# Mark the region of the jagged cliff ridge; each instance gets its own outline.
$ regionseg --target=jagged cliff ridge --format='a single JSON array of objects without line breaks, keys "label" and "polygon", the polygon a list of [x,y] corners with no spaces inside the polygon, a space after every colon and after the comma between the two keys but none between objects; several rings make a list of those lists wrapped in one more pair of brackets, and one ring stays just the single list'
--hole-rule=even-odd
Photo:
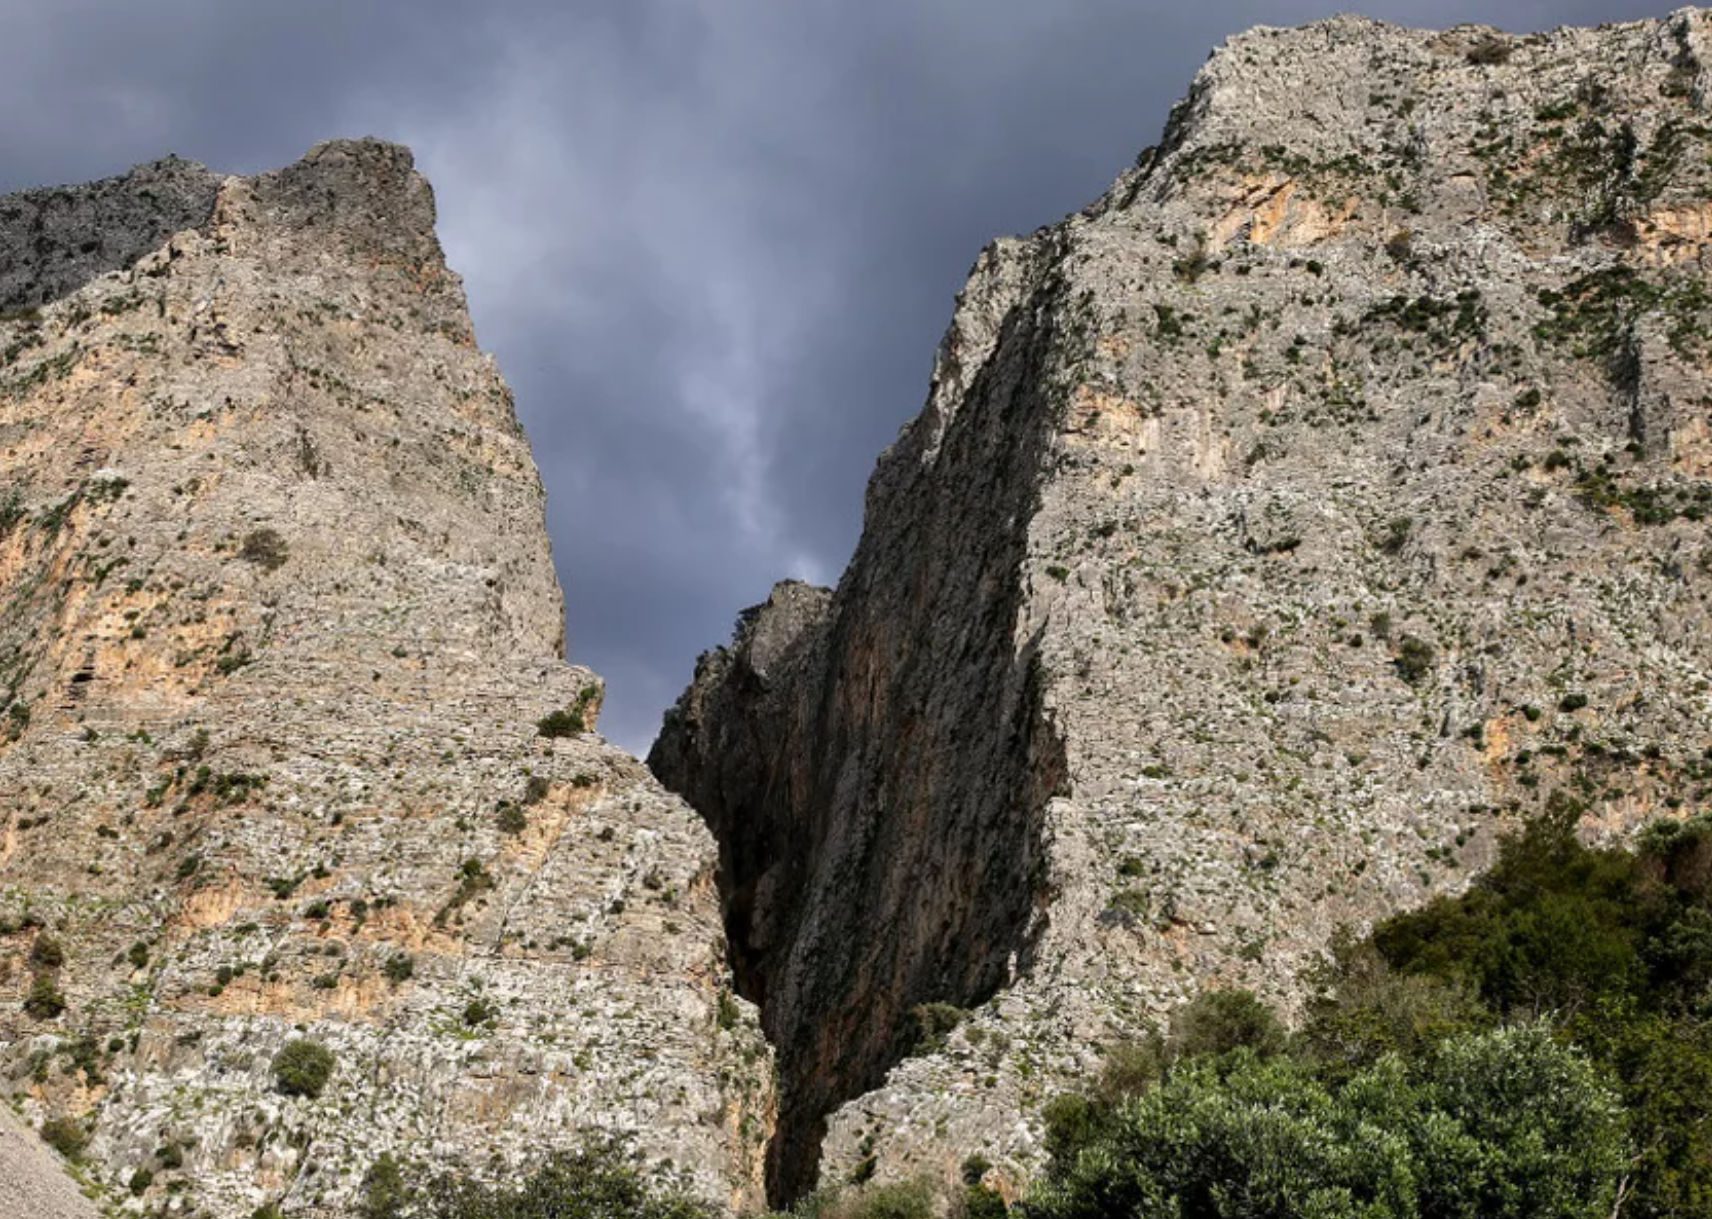
[{"label": "jagged cliff ridge", "polygon": [[[1013,1183],[1039,1162],[1038,1106],[1125,1037],[1206,985],[1246,984],[1285,1004],[1334,930],[1463,886],[1504,826],[1550,803],[1577,802],[1590,834],[1706,808],[1712,743],[1712,543],[1712,16],[1691,8],[1659,21],[1517,38],[1483,28],[1421,33],[1354,18],[1241,35],[1214,53],[1156,147],[1082,215],[982,253],[942,346],[927,407],[882,458],[869,488],[863,541],[835,593],[783,585],[702,663],[649,760],[720,837],[727,922],[740,973],[780,1054],[780,1130],[770,1169],[776,1198],[821,1181],[945,1172],[979,1152]],[[950,1036],[920,1042],[911,1008],[930,1001],[974,1008]]]},{"label": "jagged cliff ridge", "polygon": [[[275,1201],[286,1216],[341,1214],[376,1156],[514,1163],[573,1140],[582,1126],[626,1128],[720,1205],[753,1201],[770,1114],[769,1057],[747,1006],[729,1001],[709,835],[690,810],[592,732],[599,682],[562,659],[562,608],[543,523],[543,491],[505,385],[474,341],[460,286],[440,256],[431,193],[403,148],[367,141],[324,144],[291,168],[246,180],[171,161],[98,185],[0,199],[0,747],[0,1077],[32,1120],[69,1115],[86,1126],[91,1174],[133,1210],[173,1203],[223,1218]],[[320,1098],[282,1095],[271,1069],[278,1050],[298,1036],[325,1045],[337,1062]],[[538,736],[537,721],[557,710],[564,736]]]}]

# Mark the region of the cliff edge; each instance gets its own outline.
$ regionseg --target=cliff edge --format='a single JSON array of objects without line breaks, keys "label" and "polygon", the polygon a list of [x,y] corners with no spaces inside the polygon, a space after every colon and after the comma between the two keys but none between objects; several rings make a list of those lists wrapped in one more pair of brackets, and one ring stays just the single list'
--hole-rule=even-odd
[{"label": "cliff edge", "polygon": [[754,1200],[771,1113],[769,1055],[746,1005],[731,998],[714,883],[715,843],[693,813],[594,732],[599,679],[563,660],[563,608],[544,525],[542,487],[504,381],[475,343],[461,287],[435,240],[433,194],[403,147],[339,140],[274,173],[241,179],[170,161],[107,182],[0,199],[0,792],[0,1060],[7,1089],[30,1121],[72,1132],[90,1178],[122,1205],[241,1217],[272,1203],[286,1216],[346,1214],[375,1160],[515,1167],[591,1128],[632,1131],[641,1150],[723,1208]]},{"label": "cliff edge", "polygon": [[1422,32],[1351,17],[1236,36],[1206,64],[1157,145],[1083,213],[980,255],[942,345],[926,407],[878,462],[858,551],[834,592],[784,585],[701,664],[649,760],[720,838],[725,919],[739,977],[778,1049],[782,1099],[769,1176],[775,1202],[820,1183],[955,1174],[974,1155],[1007,1192],[1041,1164],[1041,1105],[1199,989],[1245,985],[1289,1009],[1334,932],[1463,888],[1506,828],[1546,807],[1575,808],[1593,836],[1707,808],[1712,770],[1712,547],[1712,16],[1689,8],[1662,20],[1520,37],[1481,27]]}]

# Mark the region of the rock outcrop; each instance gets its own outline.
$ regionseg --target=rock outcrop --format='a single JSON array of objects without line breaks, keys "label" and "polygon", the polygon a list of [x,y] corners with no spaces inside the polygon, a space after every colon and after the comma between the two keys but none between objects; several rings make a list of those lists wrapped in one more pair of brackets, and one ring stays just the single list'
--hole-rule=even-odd
[{"label": "rock outcrop", "polygon": [[1458,889],[1490,859],[1498,833],[1545,806],[1579,808],[1590,834],[1707,809],[1712,781],[1712,367],[1712,15],[1691,8],[1659,21],[1521,37],[1475,28],[1419,33],[1352,17],[1234,37],[1205,66],[1156,147],[1083,214],[983,252],[957,305],[925,409],[879,461],[857,553],[835,592],[783,585],[701,664],[649,760],[720,838],[727,928],[738,973],[780,1056],[780,1118],[769,1171],[775,1201],[822,1182],[945,1174],[978,1153],[1006,1189],[1040,1164],[1040,1105],[1098,1068],[1102,1047],[1135,1034],[1203,987],[1244,984],[1289,1007],[1333,932]]},{"label": "rock outcrop", "polygon": [[[69,1118],[86,1137],[86,1172],[123,1208],[237,1218],[274,1202],[286,1217],[343,1214],[375,1158],[516,1165],[593,1127],[634,1131],[641,1149],[723,1207],[755,1203],[771,1120],[771,1059],[749,1006],[731,997],[708,830],[635,761],[593,735],[598,679],[563,662],[563,610],[544,528],[542,488],[504,382],[475,344],[460,284],[441,259],[431,192],[402,148],[366,140],[326,144],[281,172],[240,179],[169,161],[107,183],[0,199],[0,865],[0,1078],[30,1121]],[[275,1056],[296,1039],[332,1052],[332,1076],[316,1097],[275,1078]]]}]

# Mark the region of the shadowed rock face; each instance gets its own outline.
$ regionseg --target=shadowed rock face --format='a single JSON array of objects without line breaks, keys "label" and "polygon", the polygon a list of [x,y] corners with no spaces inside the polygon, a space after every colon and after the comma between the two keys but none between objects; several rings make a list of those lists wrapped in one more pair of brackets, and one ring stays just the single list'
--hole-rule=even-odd
[{"label": "shadowed rock face", "polygon": [[[109,273],[14,290],[47,306],[0,321],[0,885],[0,1075],[32,1121],[67,1115],[87,1124],[91,1175],[120,1198],[138,1166],[154,1171],[146,1206],[180,1194],[203,1215],[241,1217],[272,1201],[288,1216],[343,1214],[376,1156],[516,1166],[595,1127],[635,1130],[642,1149],[722,1206],[756,1202],[771,1113],[770,1059],[749,1007],[728,1002],[711,836],[689,809],[593,732],[599,679],[563,661],[563,605],[543,523],[543,490],[504,383],[474,342],[462,292],[435,239],[433,197],[404,148],[363,140],[322,145],[294,167],[253,178],[224,178],[192,221]],[[270,1064],[293,1037],[320,1041],[337,1061],[319,1098],[282,1094]],[[152,167],[52,206],[97,224],[114,198],[162,174],[199,183],[204,170]],[[110,253],[144,240],[128,229],[90,234]],[[541,717],[568,707],[567,736],[539,736]]]},{"label": "shadowed rock face", "polygon": [[[882,458],[870,487],[863,543],[834,593],[783,585],[701,664],[649,760],[720,837],[726,922],[739,973],[779,1051],[782,1098],[770,1179],[776,1201],[819,1181],[944,1174],[982,1153],[1007,1189],[1040,1164],[1040,1104],[1099,1068],[1100,1046],[1136,1033],[1204,986],[1249,985],[1288,1008],[1332,932],[1457,889],[1490,860],[1498,832],[1549,804],[1580,807],[1589,835],[1706,809],[1711,795],[1712,372],[1712,17],[1687,9],[1665,20],[1515,39],[1484,28],[1422,33],[1350,18],[1238,36],[1212,56],[1156,147],[1082,215],[984,252],[959,300],[924,411]],[[941,1047],[907,1055],[911,1006],[933,1000],[974,1007]]]},{"label": "shadowed rock face", "polygon": [[0,199],[0,312],[33,308],[70,294],[97,276],[123,268],[158,247],[175,232],[203,224],[211,212],[222,177],[193,162],[169,158],[96,183],[21,192]]}]

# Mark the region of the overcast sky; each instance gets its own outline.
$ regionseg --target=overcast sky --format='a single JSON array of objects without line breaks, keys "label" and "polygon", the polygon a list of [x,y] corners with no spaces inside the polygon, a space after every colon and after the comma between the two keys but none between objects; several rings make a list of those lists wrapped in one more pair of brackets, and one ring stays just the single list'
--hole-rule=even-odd
[{"label": "overcast sky", "polygon": [[[1169,108],[1213,45],[1246,26],[1309,21],[1341,7],[1298,0],[1146,3],[1111,0],[374,0],[0,0],[0,191],[105,176],[171,151],[233,173],[277,168],[330,136],[376,135],[409,143],[438,193],[442,242],[468,288],[479,337],[511,381],[549,491],[554,552],[567,594],[572,657],[607,677],[606,735],[642,752],[703,648],[726,640],[735,614],[785,576],[835,582],[859,531],[863,485],[877,454],[921,404],[935,347],[969,263],[991,236],[1031,230],[1087,203],[1158,134]],[[1482,21],[1518,31],[1657,15],[1675,6],[1627,0],[1375,0],[1367,14],[1423,26]]]}]

